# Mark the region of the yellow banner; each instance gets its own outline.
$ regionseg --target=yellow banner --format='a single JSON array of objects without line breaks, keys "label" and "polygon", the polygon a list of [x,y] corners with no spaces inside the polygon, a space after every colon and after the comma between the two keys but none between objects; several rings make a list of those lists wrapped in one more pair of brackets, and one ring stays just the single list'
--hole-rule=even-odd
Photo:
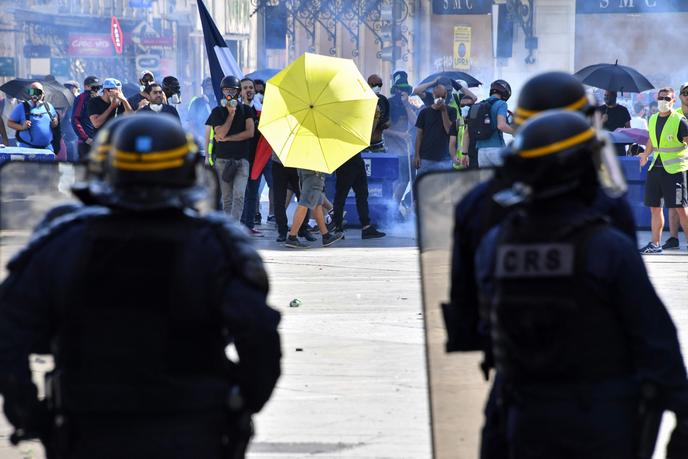
[{"label": "yellow banner", "polygon": [[455,26],[454,31],[453,67],[456,69],[469,70],[471,66],[470,60],[471,54],[471,27],[465,26]]}]

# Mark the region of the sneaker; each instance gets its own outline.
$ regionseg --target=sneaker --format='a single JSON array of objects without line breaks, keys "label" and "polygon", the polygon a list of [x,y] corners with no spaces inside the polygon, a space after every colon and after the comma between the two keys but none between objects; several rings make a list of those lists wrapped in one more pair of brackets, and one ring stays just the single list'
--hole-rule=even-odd
[{"label": "sneaker", "polygon": [[254,228],[248,228],[249,235],[250,235],[253,237],[264,237],[264,234],[260,231]]},{"label": "sneaker", "polygon": [[638,251],[642,254],[661,254],[662,252],[662,247],[651,242]]},{"label": "sneaker", "polygon": [[285,242],[288,236],[281,234],[277,236],[276,242],[281,243]]},{"label": "sneaker", "polygon": [[308,233],[309,232],[318,232],[320,231],[317,225],[313,225],[313,226],[310,225],[306,225]]},{"label": "sneaker", "polygon": [[674,237],[669,237],[665,243],[666,244],[662,245],[662,249],[676,249],[680,248],[678,238]]},{"label": "sneaker", "polygon": [[308,231],[301,231],[303,232],[299,232],[298,236],[303,238],[310,242],[313,242],[317,240],[318,239],[314,236]]},{"label": "sneaker", "polygon": [[341,233],[332,233],[328,232],[328,233],[322,236],[322,241],[323,247],[326,247],[331,245],[341,239],[343,239],[343,234]]},{"label": "sneaker", "polygon": [[386,236],[386,233],[378,231],[375,227],[375,226],[372,225],[367,228],[362,230],[362,239],[367,239],[380,238]]},{"label": "sneaker", "polygon": [[292,236],[288,235],[285,242],[285,247],[290,248],[308,248],[310,247],[306,244],[302,243],[296,236]]},{"label": "sneaker", "polygon": [[262,220],[262,216],[260,212],[259,212],[255,214],[254,223],[256,225],[261,225]]},{"label": "sneaker", "polygon": [[266,221],[269,223],[276,223],[276,219],[274,215],[269,215]]}]

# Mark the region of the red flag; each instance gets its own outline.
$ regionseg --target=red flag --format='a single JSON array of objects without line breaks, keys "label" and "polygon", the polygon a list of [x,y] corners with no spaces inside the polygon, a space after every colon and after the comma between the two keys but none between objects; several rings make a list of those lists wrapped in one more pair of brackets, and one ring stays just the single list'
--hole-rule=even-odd
[{"label": "red flag", "polygon": [[256,149],[255,157],[253,165],[251,172],[251,180],[257,180],[267,163],[271,159],[272,148],[267,141],[265,137],[261,136],[258,141]]}]

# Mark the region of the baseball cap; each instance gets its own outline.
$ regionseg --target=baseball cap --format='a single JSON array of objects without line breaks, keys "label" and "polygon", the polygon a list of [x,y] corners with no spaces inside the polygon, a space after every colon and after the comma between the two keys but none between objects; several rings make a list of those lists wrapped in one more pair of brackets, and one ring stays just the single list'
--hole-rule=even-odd
[{"label": "baseball cap", "polygon": [[95,76],[87,76],[84,81],[84,86],[92,86],[94,85],[99,86],[100,84],[100,80]]},{"label": "baseball cap", "polygon": [[64,83],[63,86],[67,88],[71,88],[71,87],[79,89],[79,84],[78,82],[73,80],[69,80]]},{"label": "baseball cap", "polygon": [[114,78],[106,78],[103,82],[103,89],[115,89],[120,88],[122,87],[122,83],[118,80]]},{"label": "baseball cap", "polygon": [[143,70],[141,74],[140,79],[143,79],[146,75],[150,75],[153,79],[155,78],[153,72],[149,70]]},{"label": "baseball cap", "polygon": [[682,91],[686,88],[688,88],[688,81],[686,82],[684,82],[680,87],[679,93],[684,92]]}]

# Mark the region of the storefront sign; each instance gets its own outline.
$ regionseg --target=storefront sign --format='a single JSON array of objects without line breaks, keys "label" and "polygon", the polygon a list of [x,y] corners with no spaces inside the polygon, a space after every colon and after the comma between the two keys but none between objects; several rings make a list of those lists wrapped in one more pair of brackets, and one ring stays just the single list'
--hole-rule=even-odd
[{"label": "storefront sign", "polygon": [[10,76],[11,77],[16,76],[15,58],[9,57],[0,57],[0,76],[6,77]]},{"label": "storefront sign", "polygon": [[113,48],[109,35],[102,33],[104,34],[69,34],[69,39],[68,53],[70,56],[91,57],[107,57],[112,56]]},{"label": "storefront sign", "polygon": [[443,15],[479,15],[491,13],[493,1],[491,0],[433,0],[433,13]]},{"label": "storefront sign", "polygon": [[469,70],[471,65],[470,61],[471,47],[471,27],[463,26],[454,26],[453,61],[453,69]]},{"label": "storefront sign", "polygon": [[650,13],[673,12],[688,12],[688,0],[576,0],[576,14],[615,13]]},{"label": "storefront sign", "polygon": [[111,39],[114,46],[117,54],[120,55],[122,54],[123,44],[123,39],[122,30],[120,26],[119,22],[115,16],[113,16],[111,22]]},{"label": "storefront sign", "polygon": [[141,37],[139,42],[141,46],[164,47],[172,47],[174,44],[174,38],[171,36],[157,36],[159,37],[151,36],[146,37]]}]

